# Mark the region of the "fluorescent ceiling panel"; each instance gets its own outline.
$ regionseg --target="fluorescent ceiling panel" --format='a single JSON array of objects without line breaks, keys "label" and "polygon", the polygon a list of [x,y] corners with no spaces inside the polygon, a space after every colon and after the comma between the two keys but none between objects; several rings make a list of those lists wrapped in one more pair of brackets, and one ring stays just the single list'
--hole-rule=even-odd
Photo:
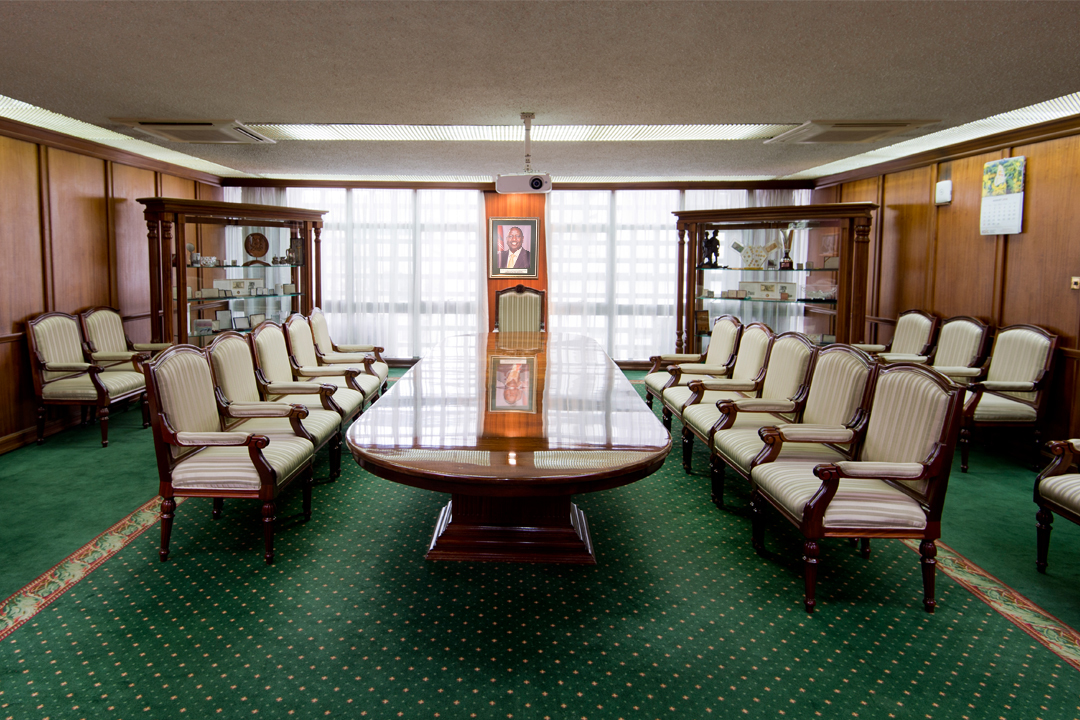
[{"label": "fluorescent ceiling panel", "polygon": [[1069,95],[951,128],[843,159],[786,176],[784,179],[811,179],[849,171],[990,135],[1080,114],[1080,92]]},{"label": "fluorescent ceiling panel", "polygon": [[[524,125],[492,126],[387,125],[343,124],[314,124],[306,125],[245,123],[246,126],[267,137],[279,141],[295,140],[306,141],[361,141],[524,142]],[[536,125],[532,127],[531,140],[538,142],[608,142],[762,140],[777,136],[797,125],[757,125]]]},{"label": "fluorescent ceiling panel", "polygon": [[4,96],[0,95],[0,116],[34,126],[95,142],[143,156],[195,170],[226,177],[256,177],[224,166],[137,139],[56,113]]}]

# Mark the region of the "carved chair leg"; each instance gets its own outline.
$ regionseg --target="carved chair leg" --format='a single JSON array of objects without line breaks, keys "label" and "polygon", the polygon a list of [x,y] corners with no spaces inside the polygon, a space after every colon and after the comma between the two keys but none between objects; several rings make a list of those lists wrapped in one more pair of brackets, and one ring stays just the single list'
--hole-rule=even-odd
[{"label": "carved chair leg", "polygon": [[971,432],[969,428],[965,427],[962,427],[959,434],[959,445],[961,453],[961,472],[965,473],[968,472],[969,449]]},{"label": "carved chair leg", "polygon": [[176,505],[175,498],[163,498],[160,508],[161,538],[161,545],[159,551],[159,559],[163,562],[167,561],[169,556],[169,549],[171,533]]},{"label": "carved chair leg", "polygon": [[645,401],[648,407],[651,409],[653,408],[653,398],[652,393],[646,392]]},{"label": "carved chair leg", "polygon": [[312,509],[313,471],[309,469],[302,480],[303,502],[303,513],[306,522],[311,519]]},{"label": "carved chair leg", "polygon": [[80,425],[85,427],[88,423],[88,413],[91,406],[81,405],[80,408]]},{"label": "carved chair leg", "polygon": [[150,426],[150,420],[148,400],[146,393],[142,393],[140,401],[143,422],[142,427],[146,428]]},{"label": "carved chair leg", "polygon": [[662,423],[665,428],[670,432],[672,423],[672,410],[665,405],[662,411]]},{"label": "carved chair leg", "polygon": [[335,480],[340,476],[341,472],[342,440],[341,433],[337,432],[331,439],[329,443],[330,479]]},{"label": "carved chair leg", "polygon": [[273,547],[274,535],[274,523],[276,519],[276,505],[274,501],[265,501],[262,507],[262,514],[265,552],[264,557],[266,564],[273,564],[274,560],[274,551]]},{"label": "carved chair leg", "polygon": [[812,613],[816,605],[816,585],[818,560],[820,549],[815,539],[805,539],[803,549],[804,573],[805,591],[804,606],[807,613]]},{"label": "carved chair leg", "polygon": [[106,405],[98,408],[97,415],[101,425],[102,447],[108,447],[108,434],[109,412],[109,407]]},{"label": "carved chair leg", "polygon": [[764,522],[763,509],[764,501],[756,490],[752,493],[750,502],[752,517],[752,548],[759,554],[764,554]]},{"label": "carved chair leg", "polygon": [[920,549],[924,591],[924,596],[923,600],[924,608],[928,613],[934,613],[936,605],[935,592],[936,546],[933,540],[925,539],[920,544]]},{"label": "carved chair leg", "polygon": [[869,560],[871,553],[870,542],[870,538],[862,538],[859,540],[860,546],[860,554],[864,560]]},{"label": "carved chair leg", "polygon": [[1038,572],[1045,574],[1047,566],[1048,550],[1053,520],[1053,513],[1047,508],[1040,506],[1036,516],[1037,520],[1037,558],[1036,565]]},{"label": "carved chair leg", "polygon": [[213,502],[212,519],[216,520],[220,519],[222,514],[223,508],[224,498],[213,498]]},{"label": "carved chair leg", "polygon": [[1042,435],[1041,430],[1038,426],[1034,426],[1033,431],[1035,451],[1033,461],[1032,469],[1037,471],[1041,469],[1042,461],[1042,457],[1041,453],[1042,447]]},{"label": "carved chair leg", "polygon": [[692,469],[692,459],[694,440],[694,435],[688,426],[684,426],[682,432],[682,463],[684,471],[689,474]]},{"label": "carved chair leg", "polygon": [[714,452],[710,456],[711,499],[719,509],[724,509],[724,487],[725,481],[726,465]]},{"label": "carved chair leg", "polygon": [[37,428],[37,445],[43,445],[47,411],[46,406],[43,404],[38,407]]}]

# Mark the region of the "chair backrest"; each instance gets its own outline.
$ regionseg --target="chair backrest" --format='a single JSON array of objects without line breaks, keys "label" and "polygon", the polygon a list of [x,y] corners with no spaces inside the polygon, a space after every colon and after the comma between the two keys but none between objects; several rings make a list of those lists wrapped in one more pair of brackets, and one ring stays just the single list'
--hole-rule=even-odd
[{"label": "chair backrest", "polygon": [[285,324],[287,347],[300,366],[305,367],[318,366],[318,360],[311,328],[306,318],[298,314],[293,314],[287,320]]},{"label": "chair backrest", "polygon": [[739,319],[731,315],[722,315],[716,319],[713,326],[708,349],[706,355],[705,364],[722,366],[727,365],[733,356],[737,353],[739,342],[743,327]]},{"label": "chair backrest", "polygon": [[114,309],[110,307],[95,307],[80,314],[82,325],[87,339],[93,346],[95,352],[123,352],[127,350],[127,340],[120,314]]},{"label": "chair backrest", "polygon": [[[216,432],[222,430],[214,393],[214,386],[209,363],[202,349],[189,345],[177,345],[163,352],[154,360],[144,365],[156,441],[163,443],[160,436],[161,431],[156,415],[160,412],[175,432]],[[176,459],[190,453],[192,449],[169,445],[172,458]]]},{"label": "chair backrest", "polygon": [[[963,390],[929,367],[908,363],[897,363],[878,370],[865,438],[858,460],[873,462],[900,463],[924,463],[929,461],[936,443],[950,443],[953,447],[959,430],[959,409]],[[912,482],[907,485],[921,494],[926,491],[928,482]]]},{"label": "chair backrest", "polygon": [[799,332],[789,332],[778,335],[773,341],[761,393],[761,398],[778,399],[789,399],[794,397],[801,387],[806,385],[808,376],[812,368],[816,348],[809,338]]},{"label": "chair backrest", "polygon": [[760,375],[767,358],[774,335],[770,328],[761,323],[751,323],[744,328],[739,344],[738,355],[730,377],[735,380],[756,380]]},{"label": "chair backrest", "polygon": [[[1044,329],[1030,325],[1014,325],[1000,329],[995,339],[986,381],[1034,382],[1050,369],[1053,358],[1053,350],[1056,346],[1057,336],[1049,333]],[[1005,392],[999,393],[1033,405],[1037,404],[1040,392]]]},{"label": "chair backrest", "polygon": [[866,401],[869,383],[875,363],[869,355],[849,345],[833,344],[820,349],[814,368],[802,421],[807,424],[848,425],[855,419],[856,412]]},{"label": "chair backrest", "polygon": [[236,332],[228,331],[218,335],[206,349],[206,353],[210,360],[212,375],[215,386],[220,388],[226,399],[233,402],[256,402],[261,400],[256,381],[250,345],[244,336]]},{"label": "chair backrest", "polygon": [[899,315],[890,352],[902,354],[925,355],[931,345],[937,321],[936,317],[919,310],[909,310]]},{"label": "chair backrest", "polygon": [[[39,354],[45,363],[85,363],[82,347],[82,337],[78,322],[74,316],[58,311],[41,315],[29,321],[28,330],[31,352]],[[43,371],[42,380],[49,380],[67,375],[71,373]]]},{"label": "chair backrest", "polygon": [[974,318],[965,316],[957,316],[944,321],[940,329],[938,343],[933,364],[942,367],[973,367],[983,355],[989,326]]},{"label": "chair backrest", "polygon": [[314,343],[320,352],[324,354],[331,352],[335,349],[329,333],[328,324],[325,316],[319,307],[314,307],[308,318],[310,325]]},{"label": "chair backrest", "polygon": [[256,365],[262,372],[268,382],[293,382],[293,376],[288,354],[284,333],[280,325],[266,320],[251,332]]},{"label": "chair backrest", "polygon": [[545,292],[519,284],[514,287],[496,291],[496,304],[495,329],[501,332],[536,332],[545,330]]}]

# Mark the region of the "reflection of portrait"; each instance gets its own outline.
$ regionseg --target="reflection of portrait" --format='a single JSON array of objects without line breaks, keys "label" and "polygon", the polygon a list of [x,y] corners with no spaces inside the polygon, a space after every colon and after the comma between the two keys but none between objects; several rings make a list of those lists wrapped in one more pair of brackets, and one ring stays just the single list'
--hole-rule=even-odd
[{"label": "reflection of portrait", "polygon": [[527,269],[530,265],[531,255],[529,250],[524,248],[524,234],[521,228],[511,225],[505,237],[505,249],[499,251],[499,268],[512,268]]},{"label": "reflection of portrait", "polygon": [[490,218],[489,277],[537,278],[538,242],[538,219],[524,218]]},{"label": "reflection of portrait", "polygon": [[492,357],[491,362],[491,372],[489,390],[489,410],[508,412],[534,412],[533,403],[533,358],[513,357]]}]

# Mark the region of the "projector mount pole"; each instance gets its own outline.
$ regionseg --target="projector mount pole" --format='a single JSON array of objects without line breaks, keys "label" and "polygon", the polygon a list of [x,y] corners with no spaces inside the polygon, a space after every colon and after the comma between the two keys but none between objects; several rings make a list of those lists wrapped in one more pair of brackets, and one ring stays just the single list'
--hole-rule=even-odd
[{"label": "projector mount pole", "polygon": [[524,173],[529,174],[533,172],[531,165],[531,124],[536,114],[529,112],[522,112],[520,116],[524,122],[525,132],[525,164]]}]

